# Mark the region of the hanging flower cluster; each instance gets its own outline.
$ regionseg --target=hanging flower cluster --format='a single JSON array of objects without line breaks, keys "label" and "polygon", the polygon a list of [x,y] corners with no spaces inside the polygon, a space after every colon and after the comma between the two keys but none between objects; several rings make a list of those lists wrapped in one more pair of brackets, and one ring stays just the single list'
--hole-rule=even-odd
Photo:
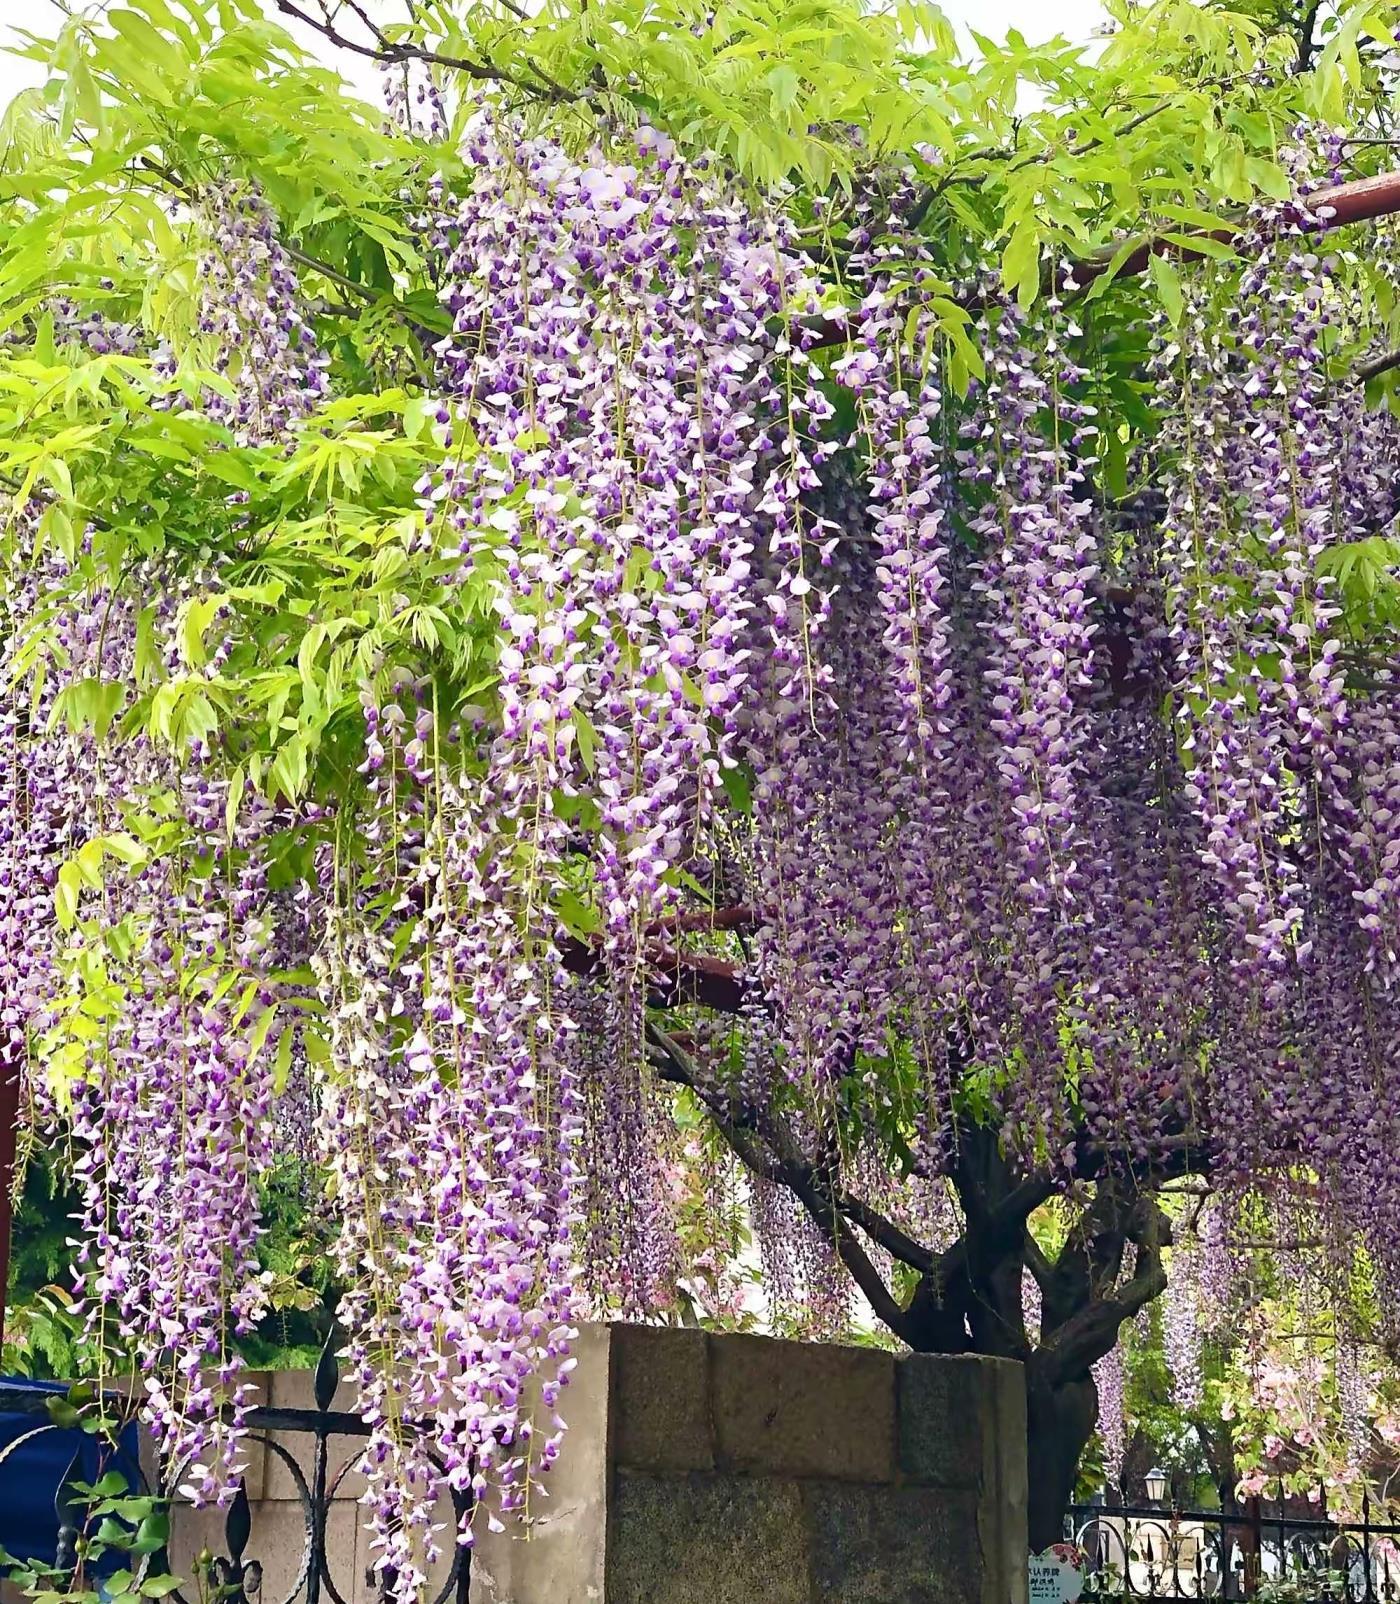
[{"label": "hanging flower cluster", "polygon": [[[471,428],[475,445],[422,485],[428,540],[459,565],[459,582],[486,585],[501,637],[498,723],[485,741],[441,720],[427,683],[405,687],[390,705],[367,702],[366,772],[379,816],[370,833],[413,882],[412,977],[420,996],[377,1002],[403,984],[384,947],[355,936],[355,895],[335,918],[341,931],[319,960],[345,1053],[368,1066],[351,1099],[332,1077],[325,1098],[348,1187],[372,1190],[379,1243],[346,1233],[347,1263],[383,1290],[351,1310],[351,1354],[376,1431],[369,1454],[379,1541],[402,1586],[432,1557],[431,1511],[442,1481],[497,1514],[519,1511],[558,1451],[556,1400],[585,1291],[605,1306],[638,1315],[673,1296],[680,1269],[675,1225],[667,1225],[671,1139],[642,1041],[648,940],[681,910],[677,889],[734,763],[749,643],[751,561],[760,531],[779,558],[771,600],[806,611],[801,496],[815,484],[803,423],[760,360],[770,321],[810,311],[810,293],[777,219],[754,218],[707,169],[682,166],[668,142],[643,129],[633,162],[569,160],[555,145],[505,139],[484,114],[473,135],[474,189],[437,223],[452,335],[440,344],[440,429]],[[568,936],[553,905],[576,849],[562,799],[583,790],[597,799],[600,822],[587,872],[602,916],[597,980],[577,981],[560,967]],[[377,1356],[392,1351],[405,1379],[389,1382]],[[825,403],[813,388],[802,415],[820,421]],[[465,754],[485,766],[481,779],[458,770]]]},{"label": "hanging flower cluster", "polygon": [[[1228,936],[1215,974],[1229,977],[1215,1004],[1214,1095],[1233,1110],[1212,1173],[1242,1191],[1269,1173],[1308,1163],[1325,1176],[1338,1254],[1346,1257],[1347,1230],[1361,1229],[1382,1267],[1394,1259],[1393,1227],[1378,1144],[1390,1140],[1395,1030],[1391,934],[1393,842],[1390,669],[1383,661],[1363,694],[1349,688],[1330,553],[1396,511],[1391,429],[1359,430],[1356,398],[1334,383],[1327,366],[1350,307],[1326,239],[1328,218],[1305,209],[1301,199],[1259,209],[1251,222],[1239,343],[1227,344],[1213,315],[1211,275],[1200,275],[1177,336],[1163,351],[1177,459],[1165,525],[1168,615],[1177,670],[1186,795],[1199,820],[1201,858],[1215,882],[1206,893]],[[1290,156],[1299,174],[1328,172],[1331,156],[1302,139]]]},{"label": "hanging flower cluster", "polygon": [[206,402],[210,415],[226,420],[241,441],[279,439],[317,406],[326,393],[327,356],[319,348],[298,294],[295,268],[279,238],[275,214],[255,185],[226,181],[212,185],[201,199],[201,215],[208,238],[199,260],[200,306],[197,331],[207,338],[215,354],[213,366],[229,387],[212,389]]},{"label": "hanging flower cluster", "polygon": [[[144,1373],[148,1415],[158,1443],[197,1497],[218,1496],[239,1464],[240,1421],[248,1389],[238,1382],[232,1338],[251,1329],[263,1306],[255,1253],[259,1230],[257,1176],[268,1164],[272,1126],[271,1068],[249,1051],[246,1028],[272,1000],[273,936],[258,845],[271,809],[256,801],[234,829],[226,823],[227,781],[209,771],[209,748],[196,742],[180,765],[145,739],[117,745],[104,738],[113,714],[73,703],[88,688],[120,684],[131,676],[138,617],[131,596],[103,588],[84,590],[43,641],[33,622],[70,590],[86,551],[70,562],[51,550],[8,591],[0,648],[6,678],[24,676],[49,651],[72,675],[68,687],[46,677],[30,702],[8,701],[3,717],[6,830],[0,840],[0,880],[9,887],[0,992],[7,1056],[23,1063],[58,1041],[58,1094],[34,1076],[31,1095],[68,1129],[82,1210],[77,1267],[90,1340],[129,1344]],[[105,856],[118,864],[102,886],[102,947],[85,953],[70,931],[85,879]],[[172,857],[153,862],[127,827],[137,815],[177,833],[191,861],[208,858],[211,874],[181,873]],[[156,650],[176,661],[177,598],[166,593],[156,607]],[[15,519],[42,546],[34,516],[23,510]]]},{"label": "hanging flower cluster", "polygon": [[1127,1442],[1127,1427],[1124,1364],[1122,1346],[1117,1346],[1093,1365],[1092,1373],[1098,1400],[1098,1429],[1103,1451],[1105,1485],[1111,1489],[1117,1489],[1121,1486]]},{"label": "hanging flower cluster", "polygon": [[1189,1240],[1174,1247],[1164,1309],[1164,1336],[1167,1363],[1171,1378],[1173,1399],[1179,1408],[1188,1413],[1199,1408],[1202,1401],[1200,1249],[1196,1241]]}]

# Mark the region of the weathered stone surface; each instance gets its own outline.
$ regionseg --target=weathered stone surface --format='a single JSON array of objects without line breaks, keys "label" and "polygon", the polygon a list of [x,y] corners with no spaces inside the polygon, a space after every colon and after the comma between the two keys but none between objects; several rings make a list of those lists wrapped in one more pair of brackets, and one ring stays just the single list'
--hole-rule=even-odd
[{"label": "weathered stone surface", "polygon": [[608,1480],[610,1373],[612,1332],[605,1326],[583,1326],[572,1350],[579,1363],[559,1408],[568,1422],[567,1446],[549,1477],[550,1498],[532,1500],[528,1527],[511,1517],[502,1532],[492,1533],[485,1520],[479,1520],[471,1571],[470,1604],[603,1604],[608,1523]]},{"label": "weathered stone surface", "polygon": [[612,1370],[613,1458],[619,1468],[664,1472],[714,1469],[707,1337],[701,1330],[618,1327],[612,1333]]},{"label": "weathered stone surface", "polygon": [[894,1356],[876,1350],[789,1342],[741,1334],[711,1339],[710,1367],[718,1462],[722,1468],[746,1472],[880,1483],[892,1480],[894,1467]]},{"label": "weathered stone surface", "polygon": [[614,1481],[610,1521],[607,1604],[811,1604],[801,1492],[795,1481],[697,1473],[674,1477],[618,1472]]},{"label": "weathered stone surface", "polygon": [[[997,1458],[992,1480],[983,1493],[982,1506],[997,1521],[996,1552],[1008,1585],[1000,1590],[996,1600],[1009,1599],[1012,1604],[1023,1604],[1027,1586],[1026,1555],[1028,1503],[1028,1484],[1026,1458],[1027,1412],[1024,1370],[1018,1364],[1002,1363],[996,1365],[997,1421],[995,1432]],[[991,1604],[992,1596],[988,1591],[983,1597]],[[989,1555],[989,1576],[993,1573]]]},{"label": "weathered stone surface", "polygon": [[977,1499],[973,1493],[914,1486],[876,1488],[805,1483],[802,1490],[808,1537],[811,1585],[807,1604],[982,1604],[982,1572],[977,1525]]},{"label": "weathered stone surface", "polygon": [[[977,1488],[995,1467],[999,1396],[997,1373],[1003,1365],[976,1357],[906,1355],[897,1360],[898,1432],[898,1462],[901,1475],[920,1484],[949,1488]],[[1005,1365],[1018,1376],[1020,1368]]]},{"label": "weathered stone surface", "polygon": [[995,1457],[982,1488],[979,1503],[978,1525],[983,1559],[983,1604],[1025,1604],[1027,1592],[1027,1532],[1026,1405],[1024,1372],[1018,1364],[991,1361],[989,1379],[995,1399],[992,1445]]}]

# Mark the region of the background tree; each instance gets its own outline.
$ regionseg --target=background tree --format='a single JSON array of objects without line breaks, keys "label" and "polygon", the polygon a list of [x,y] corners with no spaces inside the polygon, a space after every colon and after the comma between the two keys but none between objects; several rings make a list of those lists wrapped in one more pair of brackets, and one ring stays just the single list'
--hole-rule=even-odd
[{"label": "background tree", "polygon": [[1111,1502],[1121,1494],[1130,1504],[1143,1502],[1145,1473],[1154,1465],[1166,1469],[1178,1507],[1234,1509],[1254,1495],[1271,1507],[1288,1500],[1307,1518],[1317,1518],[1321,1506],[1340,1518],[1360,1520],[1365,1496],[1376,1521],[1395,1498],[1397,1373],[1374,1305],[1329,1285],[1332,1265],[1318,1242],[1289,1231],[1273,1232],[1258,1216],[1223,1231],[1218,1202],[1195,1199],[1185,1205],[1169,1199],[1177,1218],[1166,1296],[1125,1330],[1120,1371],[1101,1390],[1099,1437],[1082,1466],[1081,1493],[1105,1490]]}]

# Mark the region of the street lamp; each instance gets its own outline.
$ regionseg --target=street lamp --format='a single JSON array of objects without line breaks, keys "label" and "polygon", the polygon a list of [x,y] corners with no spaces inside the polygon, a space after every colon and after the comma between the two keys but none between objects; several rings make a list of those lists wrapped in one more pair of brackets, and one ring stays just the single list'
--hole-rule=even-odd
[{"label": "street lamp", "polygon": [[1168,1486],[1168,1477],[1166,1472],[1159,1468],[1155,1467],[1146,1473],[1145,1481],[1148,1500],[1153,1503],[1160,1503],[1165,1499]]}]

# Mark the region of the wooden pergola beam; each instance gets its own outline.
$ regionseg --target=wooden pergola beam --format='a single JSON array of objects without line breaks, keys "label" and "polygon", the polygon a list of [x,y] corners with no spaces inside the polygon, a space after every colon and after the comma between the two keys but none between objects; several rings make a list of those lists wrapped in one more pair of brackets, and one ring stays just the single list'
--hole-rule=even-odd
[{"label": "wooden pergola beam", "polygon": [[[1305,202],[1307,209],[1317,215],[1328,214],[1325,220],[1332,227],[1372,220],[1400,211],[1400,169],[1314,192]],[[1207,250],[1195,251],[1176,242],[1154,239],[1146,241],[1126,258],[1117,276],[1135,276],[1145,271],[1152,255],[1172,256],[1177,259],[1199,259]],[[1102,275],[1111,265],[1112,257],[1097,257],[1086,261],[1075,274],[1085,284]],[[1194,231],[1192,236],[1205,242],[1234,243],[1242,225],[1207,231]]]}]

